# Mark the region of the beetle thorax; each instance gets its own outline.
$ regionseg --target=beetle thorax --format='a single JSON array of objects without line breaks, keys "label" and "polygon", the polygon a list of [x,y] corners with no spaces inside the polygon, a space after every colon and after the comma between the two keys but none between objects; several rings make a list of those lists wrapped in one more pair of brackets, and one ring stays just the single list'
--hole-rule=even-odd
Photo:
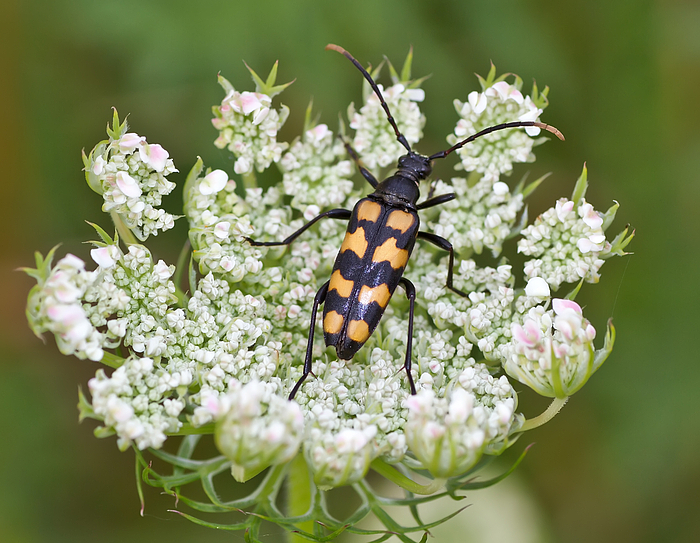
[{"label": "beetle thorax", "polygon": [[374,197],[390,205],[401,207],[415,208],[415,205],[420,195],[418,183],[414,179],[404,176],[399,172],[379,183],[374,192],[370,197]]}]

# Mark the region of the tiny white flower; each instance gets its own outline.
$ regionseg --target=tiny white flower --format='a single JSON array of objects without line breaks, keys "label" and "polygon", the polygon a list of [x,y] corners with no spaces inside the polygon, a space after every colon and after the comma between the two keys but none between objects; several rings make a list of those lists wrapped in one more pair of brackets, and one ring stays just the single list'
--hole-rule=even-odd
[{"label": "tiny white flower", "polygon": [[222,241],[229,237],[230,226],[230,222],[226,221],[222,221],[217,223],[214,229],[214,236],[218,239]]},{"label": "tiny white flower", "polygon": [[252,168],[252,163],[247,157],[243,156],[238,158],[234,164],[234,172],[240,175],[245,174],[250,172]]},{"label": "tiny white flower", "polygon": [[472,108],[474,112],[478,115],[482,113],[486,109],[487,105],[487,98],[486,94],[473,91],[468,94],[468,102]]},{"label": "tiny white flower", "polygon": [[120,139],[116,141],[118,148],[123,152],[131,152],[143,142],[145,142],[145,138],[134,133],[128,133],[123,135]]},{"label": "tiny white flower", "polygon": [[228,174],[222,170],[218,169],[212,171],[203,178],[199,185],[199,192],[204,195],[209,195],[218,193],[225,187],[228,182]]},{"label": "tiny white flower", "polygon": [[145,143],[139,146],[139,154],[142,161],[147,164],[157,172],[162,172],[166,165],[169,154],[160,144],[145,144]]},{"label": "tiny white flower", "polygon": [[107,269],[112,268],[116,264],[116,260],[112,255],[113,251],[111,250],[112,246],[106,246],[92,249],[90,253],[93,260],[101,267]]},{"label": "tiny white flower", "polygon": [[104,171],[107,163],[101,155],[95,159],[95,160],[92,167],[92,172],[96,175],[101,175]]},{"label": "tiny white flower", "polygon": [[127,173],[123,171],[119,171],[116,175],[116,185],[123,194],[129,198],[138,198],[143,193],[137,181]]},{"label": "tiny white flower", "polygon": [[550,296],[550,289],[548,284],[543,278],[539,277],[532,277],[528,282],[525,289],[525,295],[532,297],[539,297],[541,298]]}]

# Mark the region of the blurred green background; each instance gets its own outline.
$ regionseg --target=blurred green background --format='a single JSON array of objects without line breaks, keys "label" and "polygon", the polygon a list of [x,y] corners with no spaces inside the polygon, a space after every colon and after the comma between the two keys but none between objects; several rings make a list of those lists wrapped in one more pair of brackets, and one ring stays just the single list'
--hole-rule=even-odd
[{"label": "blurred green background", "polygon": [[[309,97],[332,129],[349,102],[360,98],[360,76],[340,55],[322,50],[328,42],[340,43],[364,63],[378,63],[385,54],[399,66],[412,43],[415,53],[413,76],[433,74],[425,83],[427,125],[420,152],[441,150],[456,118],[451,100],[478,88],[473,73],[487,74],[491,59],[499,70],[519,73],[529,91],[532,78],[551,87],[551,104],[542,119],[560,128],[568,139],[538,148],[538,162],[515,171],[554,172],[530,204],[533,217],[571,190],[585,160],[589,169],[589,202],[605,210],[614,198],[622,203],[613,232],[630,222],[637,230],[632,256],[607,263],[599,286],[585,286],[580,297],[598,330],[613,315],[619,339],[611,358],[553,422],[531,434],[536,443],[511,483],[485,499],[473,492],[466,501],[474,503],[438,541],[465,540],[471,527],[490,517],[509,533],[508,541],[599,542],[700,541],[700,370],[698,352],[698,296],[700,172],[700,4],[696,0],[448,1],[265,1],[253,2],[6,0],[0,5],[0,76],[2,216],[0,362],[0,542],[150,541],[176,537],[181,541],[242,541],[242,535],[207,531],[165,511],[174,503],[149,491],[145,518],[141,518],[133,477],[133,453],[118,453],[114,439],[95,440],[90,423],[77,425],[77,385],[85,386],[97,365],[59,356],[51,337],[43,344],[29,332],[22,310],[32,281],[15,269],[33,264],[33,250],[46,252],[56,244],[85,258],[94,234],[83,219],[109,225],[99,208],[101,199],[85,186],[79,152],[101,140],[113,106],[129,118],[133,130],[166,147],[182,172],[172,179],[180,183],[199,154],[208,166],[232,169],[232,159],[211,144],[216,134],[210,123],[210,107],[223,97],[215,76],[220,70],[238,89],[253,89],[242,59],[262,75],[279,59],[280,81],[297,80],[281,99],[293,109],[281,137],[288,142],[300,132]],[[185,229],[155,239],[155,250],[172,261]],[[531,416],[544,406],[524,393],[521,405]],[[179,195],[165,202],[171,213],[180,211]],[[437,167],[437,175],[450,176],[451,163]],[[509,452],[511,460],[527,443],[522,440]],[[493,541],[495,536],[479,535],[474,541]]]}]

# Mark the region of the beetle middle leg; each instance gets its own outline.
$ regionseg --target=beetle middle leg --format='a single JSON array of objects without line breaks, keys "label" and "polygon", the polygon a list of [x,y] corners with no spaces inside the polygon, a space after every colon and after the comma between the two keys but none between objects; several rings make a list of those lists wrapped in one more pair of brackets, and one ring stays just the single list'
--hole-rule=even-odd
[{"label": "beetle middle leg", "polygon": [[438,235],[422,231],[419,231],[417,235],[417,239],[423,239],[448,252],[449,256],[448,271],[446,283],[446,287],[463,297],[468,297],[468,294],[458,289],[453,286],[454,251],[453,245],[447,240]]},{"label": "beetle middle leg", "polygon": [[352,212],[349,210],[339,208],[324,212],[315,217],[304,225],[299,229],[282,241],[278,241],[264,242],[256,241],[248,237],[244,237],[252,246],[276,246],[289,245],[300,235],[319,220],[325,218],[329,218],[347,220],[351,219]]}]

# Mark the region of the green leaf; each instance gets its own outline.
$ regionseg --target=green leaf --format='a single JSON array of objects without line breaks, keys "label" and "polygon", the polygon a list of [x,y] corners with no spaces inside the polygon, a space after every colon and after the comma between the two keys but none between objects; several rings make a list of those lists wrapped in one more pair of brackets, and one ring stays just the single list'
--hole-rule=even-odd
[{"label": "green leaf", "polygon": [[183,189],[184,201],[184,205],[186,211],[190,200],[190,193],[195,182],[200,176],[204,167],[202,158],[198,156],[196,161],[190,170],[187,176]]},{"label": "green leaf", "polygon": [[227,96],[230,92],[231,92],[235,90],[232,84],[224,77],[219,73],[218,75],[217,73],[217,80],[220,85],[224,90]]},{"label": "green leaf", "polygon": [[96,414],[92,406],[84,394],[80,386],[78,389],[79,400],[78,404],[79,416],[79,422],[81,422],[86,418],[98,420],[102,420],[102,418]]},{"label": "green leaf", "polygon": [[614,201],[614,205],[609,208],[603,215],[603,219],[602,230],[605,232],[614,220],[618,209],[619,209],[619,203],[616,201]]},{"label": "green leaf", "polygon": [[411,77],[411,68],[413,57],[413,48],[411,44],[408,53],[403,65],[400,78],[400,81],[405,82],[410,81]]},{"label": "green leaf", "polygon": [[309,103],[305,112],[305,118],[304,123],[303,134],[317,126],[320,118],[320,114],[317,114],[312,120],[313,100],[312,98]]},{"label": "green leaf", "polygon": [[525,204],[522,214],[521,212],[520,218],[516,224],[514,224],[505,239],[511,239],[519,235],[522,231],[527,225],[529,218],[528,206]]},{"label": "green leaf", "polygon": [[571,199],[574,203],[574,207],[577,208],[584,197],[587,190],[588,185],[587,178],[587,168],[585,162],[581,174],[577,181],[573,191]]},{"label": "green leaf", "polygon": [[595,351],[595,355],[593,365],[593,371],[595,371],[599,368],[612,352],[614,346],[616,335],[616,331],[611,319],[609,319],[607,325],[607,329],[603,347]]},{"label": "green leaf", "polygon": [[537,179],[533,181],[527,185],[522,189],[521,193],[524,199],[534,192],[541,183],[551,175],[551,172],[550,172],[543,175]]},{"label": "green leaf", "polygon": [[117,109],[113,107],[113,114],[112,125],[111,129],[108,123],[106,130],[111,140],[118,140],[127,132],[128,128],[128,124],[126,118],[125,118],[124,122],[120,124],[119,117]]},{"label": "green leaf", "polygon": [[531,98],[534,105],[538,108],[544,110],[550,104],[547,98],[549,91],[549,87],[545,86],[544,90],[540,93],[537,86],[536,81],[533,80],[533,86],[531,94]]},{"label": "green leaf", "polygon": [[479,74],[475,74],[480,84],[483,93],[487,88],[492,86],[495,82],[496,74],[496,68],[492,61],[491,66],[486,79],[482,78]]},{"label": "green leaf", "polygon": [[89,221],[84,221],[88,224],[93,227],[103,241],[102,245],[96,242],[91,242],[98,246],[115,245],[118,239],[118,235],[115,231],[115,238],[114,240],[109,236],[105,230],[98,225]]},{"label": "green leaf", "polygon": [[565,299],[573,301],[578,294],[583,284],[584,280],[582,279],[580,280],[576,286],[576,287],[566,294]]},{"label": "green leaf", "polygon": [[275,62],[265,82],[260,78],[254,70],[247,65],[244,60],[245,67],[249,70],[256,85],[256,92],[264,94],[271,98],[279,94],[295,81],[295,79],[285,84],[275,86],[277,75],[278,61]]},{"label": "green leaf", "polygon": [[34,278],[41,286],[46,280],[50,273],[53,259],[56,251],[60,245],[55,245],[49,252],[45,258],[41,254],[39,251],[35,252],[35,262],[36,268],[21,267],[19,270]]},{"label": "green leaf", "polygon": [[610,250],[606,253],[601,255],[602,258],[607,258],[613,255],[622,256],[633,253],[623,251],[635,236],[635,229],[627,236],[630,227],[628,224],[624,230],[619,233],[611,242]]}]

